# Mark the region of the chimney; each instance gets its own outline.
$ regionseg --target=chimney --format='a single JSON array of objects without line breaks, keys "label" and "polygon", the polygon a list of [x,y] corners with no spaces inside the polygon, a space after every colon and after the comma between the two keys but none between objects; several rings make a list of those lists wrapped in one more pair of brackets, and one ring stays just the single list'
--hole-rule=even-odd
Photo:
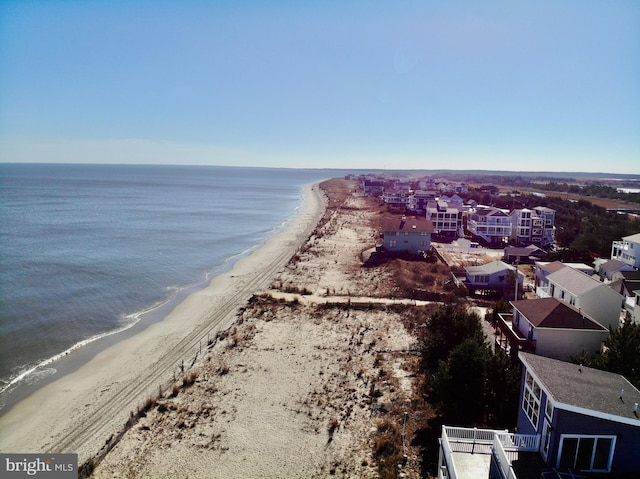
[{"label": "chimney", "polygon": [[625,389],[621,389],[619,398],[620,398],[621,401],[624,402],[623,398],[624,390]]}]

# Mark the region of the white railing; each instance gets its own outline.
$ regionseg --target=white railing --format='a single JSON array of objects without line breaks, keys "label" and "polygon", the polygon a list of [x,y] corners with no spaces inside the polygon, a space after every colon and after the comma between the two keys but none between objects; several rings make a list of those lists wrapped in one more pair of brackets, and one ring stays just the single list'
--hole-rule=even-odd
[{"label": "white railing", "polygon": [[495,435],[498,431],[491,429],[465,428],[460,427],[443,426],[443,437],[445,433],[448,439],[454,442],[463,442],[485,444],[492,444]]},{"label": "white railing", "polygon": [[496,432],[496,438],[505,450],[513,450],[525,452],[535,452],[539,450],[539,443],[540,437],[537,435],[530,435]]},{"label": "white railing", "polygon": [[511,465],[512,461],[517,459],[518,452],[538,452],[540,437],[536,435],[513,434],[506,431],[501,431],[490,429],[467,428],[459,427],[443,426],[440,442],[446,466],[447,477],[440,469],[437,477],[442,478],[448,477],[457,479],[457,473],[453,459],[453,454],[450,443],[459,443],[491,445],[497,461],[505,479],[518,479]]},{"label": "white railing", "polygon": [[442,435],[440,442],[444,457],[447,472],[447,476],[442,476],[442,470],[439,470],[439,477],[445,477],[455,479],[457,479],[457,473],[454,461],[453,460],[453,454],[450,447],[449,440],[446,429],[446,426],[443,426]]},{"label": "white railing", "polygon": [[507,453],[503,447],[501,442],[496,434],[496,437],[494,443],[493,448],[497,461],[499,467],[502,473],[502,477],[505,479],[517,479],[516,475],[511,464],[511,460],[507,457]]}]

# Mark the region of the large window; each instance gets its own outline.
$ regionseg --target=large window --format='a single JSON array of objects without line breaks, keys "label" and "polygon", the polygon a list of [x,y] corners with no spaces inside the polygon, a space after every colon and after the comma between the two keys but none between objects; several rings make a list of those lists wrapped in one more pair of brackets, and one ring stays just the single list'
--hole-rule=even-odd
[{"label": "large window", "polygon": [[536,430],[537,430],[540,412],[541,392],[541,388],[528,371],[526,373],[526,379],[523,397],[522,407],[527,416]]},{"label": "large window", "polygon": [[609,472],[611,468],[611,464],[615,447],[616,436],[591,436],[561,435],[557,465],[560,469],[569,468],[582,471],[603,472]]}]

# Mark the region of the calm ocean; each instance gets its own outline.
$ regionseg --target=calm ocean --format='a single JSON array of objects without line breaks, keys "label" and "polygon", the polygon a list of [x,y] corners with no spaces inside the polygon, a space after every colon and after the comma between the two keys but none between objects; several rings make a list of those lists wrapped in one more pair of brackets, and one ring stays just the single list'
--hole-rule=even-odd
[{"label": "calm ocean", "polygon": [[235,260],[256,248],[285,225],[301,206],[303,185],[330,177],[344,176],[345,171],[212,167],[78,165],[33,165],[1,164],[0,174],[0,393],[22,382],[32,382],[55,372],[55,357],[90,340],[130,326],[144,313],[179,300],[190,290],[204,287],[213,276],[231,266]]}]

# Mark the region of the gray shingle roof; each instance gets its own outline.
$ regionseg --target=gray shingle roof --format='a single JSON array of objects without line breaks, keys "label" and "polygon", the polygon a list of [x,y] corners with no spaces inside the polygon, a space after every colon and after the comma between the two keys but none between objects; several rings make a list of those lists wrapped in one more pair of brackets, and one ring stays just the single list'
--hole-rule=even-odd
[{"label": "gray shingle roof", "polygon": [[628,264],[618,260],[614,259],[613,259],[604,263],[600,266],[600,270],[605,273],[617,271],[619,268],[624,267],[628,267],[629,265]]},{"label": "gray shingle roof", "polygon": [[548,280],[554,282],[566,290],[577,296],[581,296],[586,293],[602,285],[602,283],[588,275],[572,268],[567,267],[559,269],[558,271],[552,273],[548,276]]},{"label": "gray shingle roof", "polygon": [[471,274],[492,274],[501,271],[506,270],[515,271],[514,267],[505,263],[501,261],[494,261],[487,264],[479,266],[465,266],[465,271]]},{"label": "gray shingle roof", "polygon": [[[525,366],[535,374],[542,383],[543,388],[550,394],[555,402],[595,412],[599,415],[615,416],[608,419],[615,420],[622,417],[626,423],[637,424],[640,428],[640,418],[633,413],[634,403],[640,403],[640,391],[633,386],[627,379],[618,374],[599,370],[528,353],[520,352],[519,356]],[[624,392],[622,400],[619,395],[624,388]]]}]

